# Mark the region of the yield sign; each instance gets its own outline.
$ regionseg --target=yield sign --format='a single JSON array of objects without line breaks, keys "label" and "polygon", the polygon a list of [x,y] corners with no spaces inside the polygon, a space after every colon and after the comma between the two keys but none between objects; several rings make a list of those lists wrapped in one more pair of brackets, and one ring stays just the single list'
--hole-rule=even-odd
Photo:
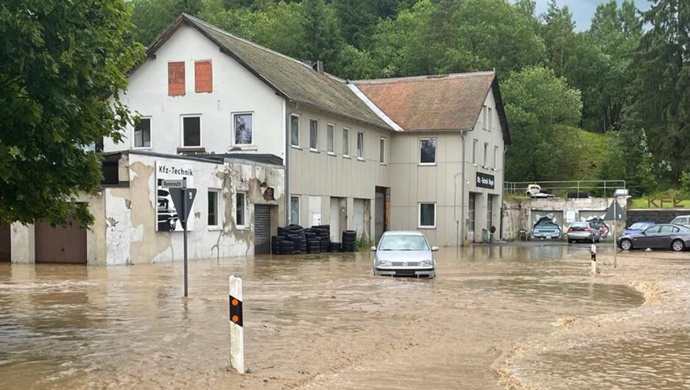
[{"label": "yield sign", "polygon": [[621,206],[616,199],[614,199],[607,210],[606,214],[603,219],[607,221],[611,221],[624,220],[627,218],[625,209],[621,207]]},{"label": "yield sign", "polygon": [[170,195],[178,215],[179,221],[183,223],[186,223],[190,214],[197,190],[194,188],[179,188],[175,187],[170,189]]}]

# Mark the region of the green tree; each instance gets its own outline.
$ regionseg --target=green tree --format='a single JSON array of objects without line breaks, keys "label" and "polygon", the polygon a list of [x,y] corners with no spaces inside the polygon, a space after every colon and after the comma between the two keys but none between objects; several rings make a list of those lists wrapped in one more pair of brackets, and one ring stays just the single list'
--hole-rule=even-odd
[{"label": "green tree", "polygon": [[339,70],[337,66],[332,66],[336,63],[338,51],[344,43],[339,31],[336,18],[333,11],[324,2],[324,0],[302,0],[302,23],[305,33],[305,40],[302,46],[302,51],[300,59],[311,61],[315,61],[319,60],[324,62],[324,68],[330,72],[337,74]]},{"label": "green tree", "polygon": [[640,119],[648,137],[650,150],[659,164],[669,169],[662,177],[671,185],[677,185],[684,170],[690,168],[690,3],[685,0],[654,0],[650,10],[644,13],[644,22],[650,26],[641,39],[639,49],[634,56],[632,92],[632,112]]},{"label": "green tree", "polygon": [[564,79],[555,76],[552,69],[541,67],[528,67],[528,68],[512,73],[502,86],[505,107],[511,130],[512,144],[507,152],[506,171],[506,180],[514,181],[539,180],[562,180],[569,165],[565,159],[578,157],[572,155],[572,138],[568,133],[569,126],[576,126],[580,119],[581,106],[580,92],[569,87]]},{"label": "green tree", "polygon": [[131,2],[134,7],[132,15],[132,21],[136,27],[133,32],[135,40],[145,45],[150,45],[158,35],[162,33],[181,13],[186,13],[197,16],[201,9],[201,0],[132,0]]},{"label": "green tree", "polygon": [[572,43],[575,37],[575,23],[567,6],[560,8],[556,5],[556,0],[549,0],[547,11],[543,16],[545,24],[543,30],[543,36],[546,46],[546,55],[547,63],[554,71],[558,77],[564,76],[566,72],[566,65],[569,59],[572,55]]},{"label": "green tree", "polygon": [[84,226],[93,221],[85,204],[74,202],[77,196],[99,190],[102,175],[99,155],[84,150],[107,136],[120,141],[120,130],[131,121],[130,114],[117,97],[127,86],[127,78],[124,72],[132,67],[141,54],[141,46],[130,41],[130,5],[122,0],[97,0],[51,1],[28,0],[5,2],[0,8],[0,196],[0,221],[30,223],[38,221],[64,225],[73,217]]}]

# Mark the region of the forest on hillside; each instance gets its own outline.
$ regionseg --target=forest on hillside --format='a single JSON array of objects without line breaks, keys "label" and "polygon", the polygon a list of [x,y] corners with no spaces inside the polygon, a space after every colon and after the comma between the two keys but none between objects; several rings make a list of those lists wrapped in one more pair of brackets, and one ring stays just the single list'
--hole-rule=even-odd
[{"label": "forest on hillside", "polygon": [[670,188],[684,188],[690,195],[690,3],[686,0],[650,0],[649,11],[639,12],[632,0],[612,1],[598,5],[587,31],[578,31],[568,7],[551,0],[545,13],[536,15],[534,0],[148,0],[132,0],[135,39],[146,47],[183,11],[266,47],[304,61],[322,60],[326,71],[344,79],[360,79],[413,76],[495,70],[498,75],[512,138],[505,165],[507,181],[626,180],[633,194],[653,193]]}]

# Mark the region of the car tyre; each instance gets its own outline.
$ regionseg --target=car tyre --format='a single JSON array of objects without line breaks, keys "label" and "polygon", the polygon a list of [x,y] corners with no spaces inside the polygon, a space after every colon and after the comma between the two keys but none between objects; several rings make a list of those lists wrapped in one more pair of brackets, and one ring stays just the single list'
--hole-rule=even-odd
[{"label": "car tyre", "polygon": [[674,240],[672,243],[671,247],[673,251],[677,252],[681,252],[685,249],[685,245],[682,240]]},{"label": "car tyre", "polygon": [[626,251],[632,249],[632,242],[628,239],[623,239],[620,244],[621,249]]}]

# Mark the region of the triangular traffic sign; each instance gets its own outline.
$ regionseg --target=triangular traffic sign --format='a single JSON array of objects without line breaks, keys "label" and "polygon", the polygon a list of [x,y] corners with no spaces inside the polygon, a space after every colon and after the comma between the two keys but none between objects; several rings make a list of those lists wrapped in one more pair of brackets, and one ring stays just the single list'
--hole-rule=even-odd
[{"label": "triangular traffic sign", "polygon": [[626,214],[626,210],[620,205],[615,198],[611,203],[609,207],[606,212],[606,214],[603,219],[607,221],[611,221],[624,220],[627,218]]},{"label": "triangular traffic sign", "polygon": [[170,188],[169,191],[176,211],[177,211],[179,222],[186,223],[190,214],[192,207],[197,191],[197,189],[193,188]]}]

